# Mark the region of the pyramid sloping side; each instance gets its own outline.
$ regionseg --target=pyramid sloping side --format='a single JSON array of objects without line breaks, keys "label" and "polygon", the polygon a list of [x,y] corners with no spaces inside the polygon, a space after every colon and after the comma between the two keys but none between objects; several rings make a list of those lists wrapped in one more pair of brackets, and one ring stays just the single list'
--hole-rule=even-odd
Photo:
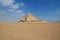
[{"label": "pyramid sloping side", "polygon": [[38,19],[30,14],[28,14],[21,19],[23,21],[38,21]]},{"label": "pyramid sloping side", "polygon": [[42,23],[47,21],[40,20],[34,16],[30,14],[28,14],[24,16],[19,22],[42,22]]}]

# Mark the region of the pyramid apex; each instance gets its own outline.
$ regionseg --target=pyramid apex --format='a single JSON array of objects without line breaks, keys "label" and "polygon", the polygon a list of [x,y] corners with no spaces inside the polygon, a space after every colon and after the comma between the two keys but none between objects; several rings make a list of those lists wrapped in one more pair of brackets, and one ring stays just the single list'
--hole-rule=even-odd
[{"label": "pyramid apex", "polygon": [[27,15],[33,15],[31,13],[27,13]]},{"label": "pyramid apex", "polygon": [[25,16],[25,17],[32,16],[34,16],[30,13],[27,13]]}]

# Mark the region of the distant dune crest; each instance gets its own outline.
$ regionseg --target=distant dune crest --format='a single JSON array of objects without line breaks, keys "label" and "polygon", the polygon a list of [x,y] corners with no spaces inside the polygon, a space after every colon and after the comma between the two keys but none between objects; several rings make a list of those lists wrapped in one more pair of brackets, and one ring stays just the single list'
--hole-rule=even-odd
[{"label": "distant dune crest", "polygon": [[46,21],[42,20],[40,20],[36,17],[34,16],[30,13],[26,14],[23,18],[22,16],[22,19],[17,22],[33,22],[42,23],[46,23]]}]

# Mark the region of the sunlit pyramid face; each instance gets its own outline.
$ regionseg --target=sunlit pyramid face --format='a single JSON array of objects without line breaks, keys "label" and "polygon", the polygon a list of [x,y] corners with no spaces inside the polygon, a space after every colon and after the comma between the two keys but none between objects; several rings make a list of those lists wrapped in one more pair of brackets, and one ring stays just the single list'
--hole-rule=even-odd
[{"label": "sunlit pyramid face", "polygon": [[30,13],[26,14],[19,22],[43,22],[43,23],[47,21],[41,20],[40,20],[36,17],[34,16]]},{"label": "sunlit pyramid face", "polygon": [[33,21],[38,20],[36,17],[29,13],[25,16],[26,18],[25,17],[26,21]]}]

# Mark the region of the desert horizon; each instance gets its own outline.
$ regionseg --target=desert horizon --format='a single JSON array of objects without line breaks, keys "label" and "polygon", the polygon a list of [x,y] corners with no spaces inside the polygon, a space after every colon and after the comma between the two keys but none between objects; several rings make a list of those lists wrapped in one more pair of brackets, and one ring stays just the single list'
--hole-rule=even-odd
[{"label": "desert horizon", "polygon": [[60,22],[48,22],[40,19],[40,20],[34,16],[30,14],[28,14],[23,17],[22,18],[22,19],[16,22],[0,22],[0,40],[60,40]]},{"label": "desert horizon", "polygon": [[52,22],[50,23],[0,23],[0,40],[60,40],[60,22]]}]

